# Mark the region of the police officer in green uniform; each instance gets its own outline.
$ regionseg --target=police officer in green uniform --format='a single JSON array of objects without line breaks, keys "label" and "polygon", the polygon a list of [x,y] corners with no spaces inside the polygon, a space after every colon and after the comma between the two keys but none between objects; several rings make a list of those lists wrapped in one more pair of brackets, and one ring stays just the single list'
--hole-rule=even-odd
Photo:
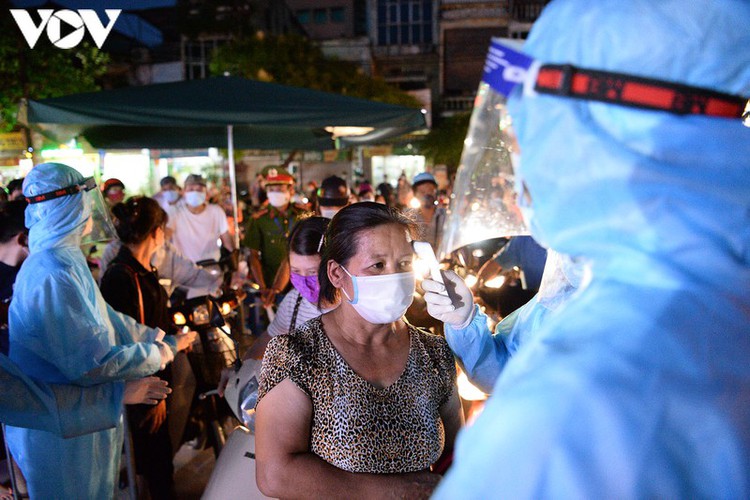
[{"label": "police officer in green uniform", "polygon": [[251,250],[249,264],[250,270],[255,281],[260,285],[262,302],[264,306],[272,305],[277,295],[285,289],[289,281],[289,267],[283,264],[287,262],[287,238],[296,222],[304,212],[304,208],[291,204],[294,181],[293,177],[283,168],[270,166],[263,169],[262,174],[264,178],[268,204],[253,215],[247,228],[244,245]]}]

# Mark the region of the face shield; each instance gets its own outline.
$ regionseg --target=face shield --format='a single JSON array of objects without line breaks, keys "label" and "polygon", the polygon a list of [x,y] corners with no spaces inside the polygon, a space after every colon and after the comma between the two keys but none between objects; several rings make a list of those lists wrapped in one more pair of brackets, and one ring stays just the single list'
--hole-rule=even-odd
[{"label": "face shield", "polygon": [[537,61],[506,45],[509,41],[493,39],[485,65],[483,80],[480,85],[456,178],[450,212],[445,224],[440,253],[442,257],[463,246],[488,238],[529,234],[528,228],[532,226],[537,230],[532,213],[532,196],[522,178],[521,153],[506,104],[506,97],[513,91],[514,106],[522,106],[525,99],[534,99],[537,94],[553,95],[561,98],[594,101],[644,110],[668,112],[677,115],[699,115],[750,121],[750,101],[747,97],[679,83],[627,74]]},{"label": "face shield", "polygon": [[477,93],[468,131],[454,185],[449,214],[445,223],[443,237],[439,250],[440,257],[444,257],[458,248],[486,239],[529,234],[519,204],[517,181],[514,165],[520,153],[517,144],[510,116],[507,110],[505,96],[494,88],[495,73],[503,73],[504,66],[497,64],[498,55],[492,47],[485,68],[485,74]]},{"label": "face shield", "polygon": [[87,220],[82,232],[82,245],[112,240],[117,238],[116,231],[100,190],[96,189],[97,185],[93,177],[88,177],[81,183],[27,198],[30,205],[66,196],[81,194],[83,203],[83,213]]}]

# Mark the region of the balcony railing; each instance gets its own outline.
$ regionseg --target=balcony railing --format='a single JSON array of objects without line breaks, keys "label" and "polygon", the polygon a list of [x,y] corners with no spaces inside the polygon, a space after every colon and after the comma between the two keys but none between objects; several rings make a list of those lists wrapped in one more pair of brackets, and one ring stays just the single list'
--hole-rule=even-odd
[{"label": "balcony railing", "polygon": [[451,97],[442,97],[440,105],[440,111],[443,116],[448,116],[463,112],[471,111],[473,108],[475,98],[472,96],[453,96]]},{"label": "balcony railing", "polygon": [[510,19],[522,23],[533,23],[540,15],[545,5],[549,3],[550,0],[508,0],[509,6],[508,10]]}]

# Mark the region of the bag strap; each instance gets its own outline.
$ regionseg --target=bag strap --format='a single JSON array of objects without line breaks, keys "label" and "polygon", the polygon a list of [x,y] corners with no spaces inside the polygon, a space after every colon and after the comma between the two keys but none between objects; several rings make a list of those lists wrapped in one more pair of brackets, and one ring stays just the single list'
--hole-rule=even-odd
[{"label": "bag strap", "polygon": [[290,324],[289,333],[290,333],[295,329],[297,316],[298,314],[302,299],[303,298],[301,294],[299,294],[297,300],[296,300]]}]

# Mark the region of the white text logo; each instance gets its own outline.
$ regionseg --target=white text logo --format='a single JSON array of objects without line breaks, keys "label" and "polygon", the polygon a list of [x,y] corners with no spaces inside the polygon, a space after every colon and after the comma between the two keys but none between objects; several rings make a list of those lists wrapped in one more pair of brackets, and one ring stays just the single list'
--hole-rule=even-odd
[{"label": "white text logo", "polygon": [[[66,10],[39,9],[40,23],[37,25],[26,10],[20,9],[9,9],[30,48],[34,48],[42,33],[46,29],[47,37],[53,45],[61,49],[75,48],[83,39],[87,29],[97,47],[101,48],[112,29],[114,24],[121,12],[119,9],[104,9],[108,19],[107,27],[103,25],[94,9]],[[63,23],[69,27],[70,32],[63,36]]]},{"label": "white text logo", "polygon": [[506,52],[503,51],[494,46],[491,46],[485,63],[484,72],[489,73],[496,70],[500,67],[504,67],[502,77],[507,81],[515,83],[522,83],[526,76],[527,68],[514,65],[506,59]]}]

